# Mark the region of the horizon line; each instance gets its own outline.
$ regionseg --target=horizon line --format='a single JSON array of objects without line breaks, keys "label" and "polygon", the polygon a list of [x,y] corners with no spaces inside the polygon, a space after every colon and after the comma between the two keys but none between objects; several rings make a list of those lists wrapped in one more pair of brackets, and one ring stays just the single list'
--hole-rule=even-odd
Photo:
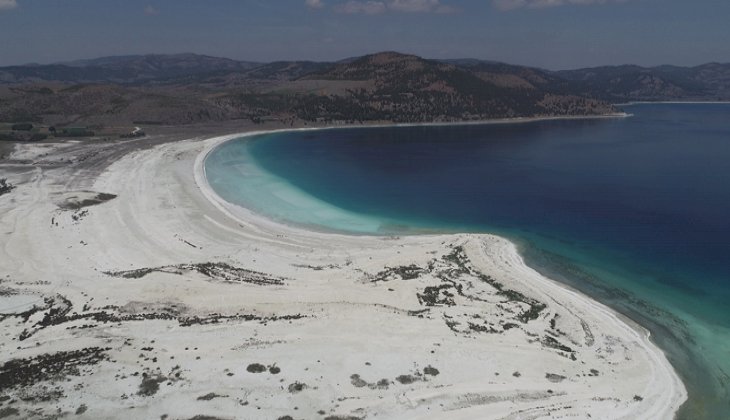
[{"label": "horizon line", "polygon": [[338,59],[332,60],[296,59],[256,60],[240,59],[217,55],[187,51],[166,53],[135,53],[111,55],[104,55],[92,57],[42,63],[36,62],[28,62],[21,64],[2,65],[0,68],[62,65],[72,67],[69,63],[98,60],[108,58],[167,56],[177,56],[188,55],[228,60],[240,63],[250,63],[264,65],[280,62],[301,62],[330,63],[335,64],[347,60],[385,53],[393,53],[414,56],[422,59],[434,61],[461,60],[471,60],[539,69],[554,72],[575,70],[608,67],[617,67],[632,66],[644,68],[672,67],[693,68],[712,64],[725,65],[730,65],[730,61],[726,62],[718,60],[704,62],[692,65],[682,65],[666,63],[653,65],[645,65],[625,62],[618,64],[602,64],[568,68],[552,69],[536,65],[514,63],[495,59],[468,57],[444,57],[440,58],[432,57],[426,57],[413,53],[409,53],[393,50],[378,50],[378,51],[357,55],[353,55]]}]

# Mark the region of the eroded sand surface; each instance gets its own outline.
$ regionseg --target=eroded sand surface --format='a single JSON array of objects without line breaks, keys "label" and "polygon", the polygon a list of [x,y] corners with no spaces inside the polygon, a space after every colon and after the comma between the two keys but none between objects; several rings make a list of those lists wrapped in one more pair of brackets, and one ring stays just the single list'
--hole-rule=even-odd
[{"label": "eroded sand surface", "polygon": [[491,235],[363,237],[318,233],[281,225],[217,201],[205,185],[200,155],[222,139],[197,139],[144,147],[82,143],[58,147],[23,145],[1,172],[17,187],[0,199],[0,418],[113,418],[332,419],[647,418],[670,418],[686,397],[685,389],[659,349],[602,305],[554,283],[524,265],[512,243]]}]

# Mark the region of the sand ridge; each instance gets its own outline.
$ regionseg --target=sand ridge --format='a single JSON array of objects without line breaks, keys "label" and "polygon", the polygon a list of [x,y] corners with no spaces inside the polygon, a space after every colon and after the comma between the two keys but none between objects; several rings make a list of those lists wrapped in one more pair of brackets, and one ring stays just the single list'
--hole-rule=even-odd
[{"label": "sand ridge", "polygon": [[[207,185],[202,163],[208,151],[231,136],[166,143],[150,148],[114,150],[115,162],[94,172],[84,165],[40,165],[38,154],[53,155],[46,147],[26,146],[15,152],[31,163],[7,176],[17,188],[0,198],[0,322],[3,328],[0,350],[0,409],[10,418],[63,413],[80,418],[282,418],[324,419],[419,418],[670,418],[686,397],[686,390],[660,350],[648,340],[647,332],[630,327],[608,308],[543,277],[525,265],[512,242],[490,235],[353,236],[312,231],[280,224],[220,200]],[[107,147],[81,144],[63,151],[72,162],[79,155],[111,153]]]}]

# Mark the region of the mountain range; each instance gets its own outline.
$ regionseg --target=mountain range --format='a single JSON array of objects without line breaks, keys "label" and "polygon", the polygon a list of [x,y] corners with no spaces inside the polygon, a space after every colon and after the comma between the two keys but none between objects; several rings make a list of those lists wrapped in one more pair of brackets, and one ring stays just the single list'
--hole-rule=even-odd
[{"label": "mountain range", "polygon": [[712,63],[694,67],[660,66],[651,68],[628,65],[557,71],[472,59],[433,60],[394,52],[384,52],[335,62],[291,61],[258,63],[192,54],[116,56],[54,64],[0,67],[0,122],[28,121],[62,125],[75,124],[97,125],[120,124],[143,121],[165,124],[178,124],[236,119],[275,120],[294,122],[330,122],[349,123],[371,121],[397,122],[461,121],[519,117],[607,114],[618,111],[612,104],[633,101],[698,100],[705,101],[730,99],[730,64]]}]

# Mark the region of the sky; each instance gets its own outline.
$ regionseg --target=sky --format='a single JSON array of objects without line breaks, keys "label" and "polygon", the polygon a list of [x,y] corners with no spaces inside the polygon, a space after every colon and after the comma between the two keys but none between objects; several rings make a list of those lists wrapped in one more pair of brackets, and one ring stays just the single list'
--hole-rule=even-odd
[{"label": "sky", "polygon": [[730,62],[730,1],[726,0],[207,0],[0,0],[0,66],[34,63],[50,63],[112,55],[191,52],[248,61],[305,60],[329,61],[381,51],[397,51],[429,58],[475,58],[534,66],[555,70],[617,64],[661,65],[696,65],[708,62]]}]

